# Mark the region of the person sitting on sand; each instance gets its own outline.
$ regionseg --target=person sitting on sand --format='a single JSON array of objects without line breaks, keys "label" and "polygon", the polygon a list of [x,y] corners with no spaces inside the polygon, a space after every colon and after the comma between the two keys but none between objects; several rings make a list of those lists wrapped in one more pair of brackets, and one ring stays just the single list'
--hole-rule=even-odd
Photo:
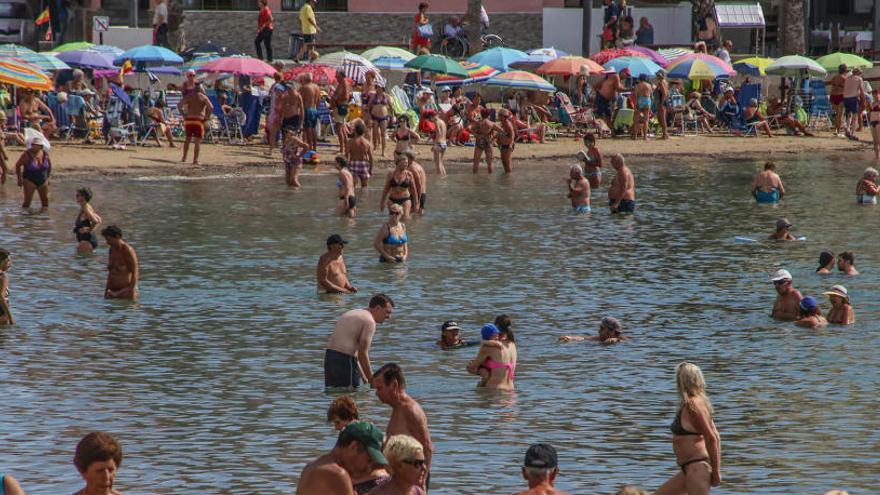
[{"label": "person sitting on sand", "polygon": [[776,222],[776,229],[774,233],[770,234],[768,238],[772,240],[785,241],[794,241],[798,239],[790,233],[790,229],[794,225],[785,218],[779,218]]},{"label": "person sitting on sand", "polygon": [[613,344],[630,340],[630,338],[622,334],[620,322],[615,318],[607,316],[602,318],[600,323],[598,335],[594,336],[562,336],[557,339],[561,342],[596,341],[605,344]]},{"label": "person sitting on sand", "polygon": [[709,122],[710,118],[713,121],[715,117],[702,106],[701,99],[701,94],[696,91],[691,92],[686,106],[691,115],[705,131],[708,135],[712,133],[712,128]]},{"label": "person sitting on sand", "polygon": [[850,303],[847,289],[841,285],[834,285],[827,291],[822,294],[828,296],[832,305],[832,309],[827,313],[827,322],[835,324],[849,325],[855,322],[854,310]]},{"label": "person sitting on sand", "polygon": [[854,268],[854,253],[850,251],[846,251],[839,254],[837,262],[838,270],[848,276],[855,276],[860,273]]},{"label": "person sitting on sand", "polygon": [[435,344],[443,350],[447,350],[473,346],[478,344],[478,342],[472,341],[467,341],[462,339],[459,325],[454,321],[449,320],[443,323],[441,327],[441,337]]},{"label": "person sitting on sand", "polygon": [[810,328],[815,328],[825,326],[829,323],[827,321],[822,315],[816,299],[811,296],[806,296],[799,302],[799,315],[795,323],[798,326]]},{"label": "person sitting on sand", "polygon": [[804,124],[792,116],[780,98],[775,98],[770,100],[767,110],[768,115],[776,116],[777,122],[790,130],[792,134],[796,136],[801,133],[805,136],[811,137],[816,136],[808,130]]},{"label": "person sitting on sand", "polygon": [[863,178],[858,182],[856,190],[858,204],[877,204],[877,195],[880,194],[880,185],[877,185],[878,171],[871,167],[869,167],[864,171]]},{"label": "person sitting on sand", "polygon": [[168,142],[170,148],[174,148],[175,146],[171,127],[166,119],[165,112],[165,102],[161,97],[155,101],[155,105],[147,110],[147,115],[155,127],[153,135],[156,142],[159,147],[162,146],[159,135],[164,135]]},{"label": "person sitting on sand", "polygon": [[764,117],[760,112],[758,108],[758,99],[752,98],[747,106],[743,111],[742,115],[746,124],[754,126],[756,134],[758,130],[764,131],[769,139],[773,137],[768,123]]},{"label": "person sitting on sand", "polygon": [[802,296],[800,292],[792,287],[792,278],[790,272],[781,268],[770,277],[773,283],[777,293],[777,297],[774,303],[771,317],[777,320],[786,321],[793,321],[797,319],[799,314],[799,306]]},{"label": "person sitting on sand", "polygon": [[569,177],[566,180],[568,191],[567,197],[570,198],[572,207],[575,213],[588,213],[591,211],[590,202],[590,184],[584,177],[583,172],[580,165],[575,164],[570,167]]},{"label": "person sitting on sand", "polygon": [[832,273],[835,263],[835,257],[833,252],[826,250],[821,252],[818,260],[819,266],[816,271],[817,274],[822,275],[828,275]]},{"label": "person sitting on sand", "polygon": [[769,161],[764,164],[764,170],[756,175],[752,184],[752,194],[758,203],[775,203],[783,199],[785,192],[783,184],[779,176],[776,172],[775,162]]}]

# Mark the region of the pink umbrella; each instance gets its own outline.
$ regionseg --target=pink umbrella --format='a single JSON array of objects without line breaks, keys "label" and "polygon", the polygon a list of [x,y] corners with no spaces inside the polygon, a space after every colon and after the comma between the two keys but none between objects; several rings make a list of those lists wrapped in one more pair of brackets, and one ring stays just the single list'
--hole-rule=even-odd
[{"label": "pink umbrella", "polygon": [[668,59],[658,52],[645,47],[635,45],[626,48],[629,50],[635,52],[650,59],[662,67],[666,67],[670,62]]},{"label": "pink umbrella", "polygon": [[690,53],[677,58],[669,62],[669,65],[686,60],[697,59],[714,64],[724,69],[731,76],[736,74],[735,70],[732,66],[721,59],[712,55],[701,53]]},{"label": "pink umbrella", "polygon": [[646,55],[636,52],[628,48],[614,48],[604,50],[590,56],[591,59],[602,65],[615,58],[631,56],[648,58]]},{"label": "pink umbrella", "polygon": [[277,71],[270,65],[258,59],[247,57],[234,56],[220,58],[207,63],[196,71],[207,73],[227,73],[257,77],[266,77],[271,76]]}]

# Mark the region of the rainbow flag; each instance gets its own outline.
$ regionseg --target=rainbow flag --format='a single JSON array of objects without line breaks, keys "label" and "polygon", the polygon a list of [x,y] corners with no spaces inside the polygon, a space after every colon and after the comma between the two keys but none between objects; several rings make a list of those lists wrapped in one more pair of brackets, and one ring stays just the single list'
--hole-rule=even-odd
[{"label": "rainbow flag", "polygon": [[35,21],[35,25],[42,25],[50,22],[50,15],[49,10],[47,7],[37,18]]}]

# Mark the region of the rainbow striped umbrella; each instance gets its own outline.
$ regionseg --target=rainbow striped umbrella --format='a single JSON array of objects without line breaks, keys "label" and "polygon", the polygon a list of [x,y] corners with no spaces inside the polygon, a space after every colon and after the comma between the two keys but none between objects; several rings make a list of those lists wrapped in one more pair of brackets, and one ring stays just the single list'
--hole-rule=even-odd
[{"label": "rainbow striped umbrella", "polygon": [[717,78],[725,78],[730,76],[729,71],[722,67],[713,63],[696,58],[687,58],[683,57],[678,60],[670,64],[666,69],[668,79],[713,80]]},{"label": "rainbow striped umbrella", "polygon": [[715,56],[703,53],[691,53],[672,60],[670,66],[675,63],[685,60],[697,59],[720,67],[726,71],[728,75],[732,76],[736,74],[736,72],[732,65]]},{"label": "rainbow striped umbrella", "polygon": [[5,59],[0,61],[0,83],[10,84],[11,85],[35,90],[48,91],[52,90],[52,80],[37,67],[26,63]]},{"label": "rainbow striped umbrella", "polygon": [[35,51],[23,46],[14,44],[2,44],[0,47],[0,56],[16,58],[25,55],[36,53]]},{"label": "rainbow striped umbrella", "polygon": [[468,75],[467,79],[452,75],[438,75],[435,80],[435,84],[439,86],[451,86],[469,84],[485,81],[494,77],[502,72],[490,66],[467,62],[461,62]]},{"label": "rainbow striped umbrella", "polygon": [[35,53],[23,54],[15,58],[29,64],[34,65],[45,71],[49,71],[70,69],[69,65],[63,61],[53,56],[43,53]]},{"label": "rainbow striped umbrella", "polygon": [[519,89],[549,92],[555,92],[556,88],[550,83],[535,74],[523,71],[510,71],[498,75],[488,80],[483,83],[489,86],[495,86]]}]

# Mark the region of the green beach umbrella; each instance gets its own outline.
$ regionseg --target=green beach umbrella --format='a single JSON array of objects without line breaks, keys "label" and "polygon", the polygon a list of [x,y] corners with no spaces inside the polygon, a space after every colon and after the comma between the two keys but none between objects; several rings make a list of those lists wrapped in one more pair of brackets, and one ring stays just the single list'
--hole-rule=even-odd
[{"label": "green beach umbrella", "polygon": [[816,60],[823,68],[829,71],[836,70],[840,65],[844,64],[851,69],[857,67],[865,69],[869,69],[873,67],[873,63],[865,58],[849,53],[837,52],[820,57]]},{"label": "green beach umbrella", "polygon": [[85,50],[93,48],[95,45],[91,43],[83,41],[79,41],[73,42],[66,43],[54,48],[53,51],[57,53],[62,53],[67,51],[78,50]]},{"label": "green beach umbrella", "polygon": [[792,77],[804,77],[808,76],[815,77],[825,77],[828,73],[819,63],[807,57],[796,55],[790,55],[781,57],[765,68],[766,74],[770,75]]},{"label": "green beach umbrella", "polygon": [[404,65],[408,68],[417,69],[428,72],[433,72],[439,74],[445,74],[458,76],[464,78],[469,77],[467,70],[459,63],[447,57],[436,55],[421,55],[411,60]]},{"label": "green beach umbrella", "polygon": [[368,60],[373,61],[379,58],[384,57],[397,58],[402,59],[406,62],[411,60],[417,56],[408,51],[397,47],[381,46],[376,47],[365,51],[360,55]]}]

